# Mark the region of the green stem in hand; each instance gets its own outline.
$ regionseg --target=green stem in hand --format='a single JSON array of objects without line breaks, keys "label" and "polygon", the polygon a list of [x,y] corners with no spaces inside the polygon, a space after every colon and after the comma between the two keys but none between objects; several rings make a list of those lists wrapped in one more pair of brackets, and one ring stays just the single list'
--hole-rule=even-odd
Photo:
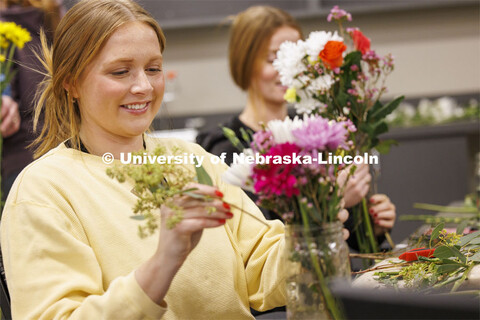
[{"label": "green stem in hand", "polygon": [[366,229],[366,234],[369,240],[372,251],[373,252],[378,252],[378,246],[373,230],[369,214],[368,213],[367,203],[365,198],[362,199],[363,213],[363,218]]}]

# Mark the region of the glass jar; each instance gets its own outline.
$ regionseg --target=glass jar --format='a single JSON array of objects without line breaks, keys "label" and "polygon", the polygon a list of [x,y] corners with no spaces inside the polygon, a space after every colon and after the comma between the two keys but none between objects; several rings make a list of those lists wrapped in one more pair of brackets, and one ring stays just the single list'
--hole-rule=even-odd
[{"label": "glass jar", "polygon": [[341,311],[337,303],[328,290],[328,282],[334,279],[341,278],[350,280],[350,268],[348,244],[343,240],[342,223],[338,222],[326,223],[320,226],[286,225],[286,259],[287,281],[286,285],[287,295],[287,319],[335,319],[341,317]]}]

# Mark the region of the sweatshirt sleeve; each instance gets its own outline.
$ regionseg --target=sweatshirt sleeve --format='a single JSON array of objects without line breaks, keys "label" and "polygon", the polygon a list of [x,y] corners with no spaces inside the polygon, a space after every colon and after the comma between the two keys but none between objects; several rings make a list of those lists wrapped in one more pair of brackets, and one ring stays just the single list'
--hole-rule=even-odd
[{"label": "sweatshirt sleeve", "polygon": [[92,248],[88,244],[88,240],[79,223],[73,217],[61,212],[57,208],[27,201],[7,204],[2,218],[1,231],[1,244],[8,286],[12,299],[12,314],[14,319],[160,319],[167,309],[154,303],[144,292],[135,279],[134,272],[117,278],[109,284],[108,288],[104,288],[101,270]]}]

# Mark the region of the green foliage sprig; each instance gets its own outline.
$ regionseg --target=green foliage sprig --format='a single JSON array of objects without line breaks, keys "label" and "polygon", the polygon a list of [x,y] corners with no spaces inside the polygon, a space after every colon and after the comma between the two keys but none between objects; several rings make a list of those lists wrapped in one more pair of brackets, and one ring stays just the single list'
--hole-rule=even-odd
[{"label": "green foliage sprig", "polygon": [[[174,214],[167,220],[167,227],[172,228],[183,219],[183,212],[182,208],[176,205],[173,200],[175,196],[186,195],[193,195],[194,188],[187,189],[188,184],[195,181],[196,176],[194,171],[189,168],[185,165],[166,163],[161,165],[149,163],[145,163],[141,165],[132,164],[117,166],[107,169],[107,175],[113,179],[117,180],[121,183],[130,180],[134,186],[132,191],[138,198],[133,210],[134,214],[133,219],[144,221],[144,224],[139,226],[139,234],[142,238],[154,233],[159,226],[160,220],[160,208],[163,204],[172,210]],[[166,155],[166,149],[160,146],[155,149],[152,154],[156,156]],[[183,151],[179,148],[175,147],[170,155],[182,155]],[[133,153],[133,155],[142,156],[144,151]]]},{"label": "green foliage sprig", "polygon": [[[390,286],[397,287],[398,281],[403,280],[406,288],[415,289],[425,293],[434,293],[444,289],[449,285],[450,292],[456,292],[461,285],[468,277],[469,272],[477,265],[480,264],[480,231],[461,236],[461,228],[463,232],[463,227],[457,229],[457,233],[447,233],[444,229],[443,223],[433,229],[428,247],[436,249],[435,250],[432,258],[419,256],[417,261],[407,263],[398,271],[385,271],[386,267],[380,272],[375,272],[376,280]],[[398,268],[399,264],[392,264],[390,268]]]}]

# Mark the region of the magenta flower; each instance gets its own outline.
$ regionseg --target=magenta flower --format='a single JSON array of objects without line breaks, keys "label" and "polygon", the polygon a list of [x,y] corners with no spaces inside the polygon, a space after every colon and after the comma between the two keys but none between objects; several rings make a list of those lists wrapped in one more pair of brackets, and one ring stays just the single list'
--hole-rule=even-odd
[{"label": "magenta flower", "polygon": [[320,151],[329,150],[333,151],[340,147],[348,150],[347,139],[348,131],[346,127],[346,123],[342,122],[328,121],[330,120],[320,117],[306,119],[305,124],[303,127],[293,130],[292,133],[297,140],[297,145],[307,151],[314,150]]},{"label": "magenta flower", "polygon": [[[297,179],[294,170],[297,165],[295,164],[285,164],[285,161],[281,161],[281,164],[275,164],[271,163],[266,165],[258,165],[253,170],[253,179],[255,192],[260,193],[267,197],[274,196],[280,196],[284,195],[288,197],[299,194],[299,190],[297,187]],[[297,155],[300,151],[300,148],[294,144],[290,143],[284,143],[272,147],[264,156],[281,156],[282,158],[285,156],[292,156],[295,152]]]}]

